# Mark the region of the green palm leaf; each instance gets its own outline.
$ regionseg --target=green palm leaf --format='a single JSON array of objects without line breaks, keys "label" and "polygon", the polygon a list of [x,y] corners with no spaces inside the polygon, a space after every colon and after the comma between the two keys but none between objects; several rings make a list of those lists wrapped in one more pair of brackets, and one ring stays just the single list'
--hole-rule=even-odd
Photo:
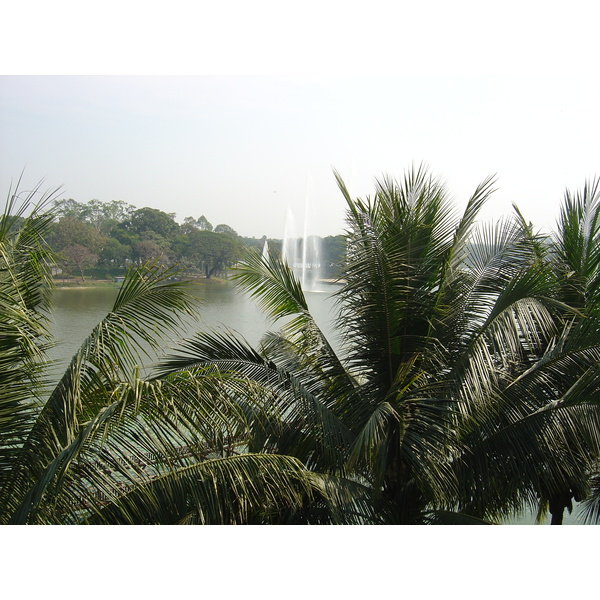
[{"label": "green palm leaf", "polygon": [[234,379],[248,382],[243,390],[233,390],[243,404],[256,413],[256,426],[260,432],[255,440],[262,439],[265,451],[276,446],[278,452],[292,454],[315,466],[322,463],[342,465],[342,449],[348,446],[349,440],[347,429],[335,414],[335,396],[331,397],[327,392],[335,388],[311,371],[312,364],[302,369],[294,369],[282,360],[272,360],[279,357],[265,356],[246,345],[244,341],[235,337],[232,333],[203,332],[182,343],[181,352],[165,360],[158,368],[161,377],[180,370],[212,367]]},{"label": "green palm leaf", "polygon": [[[103,406],[107,406],[115,386],[130,376],[138,361],[138,353],[147,354],[153,348],[157,348],[161,339],[179,326],[184,315],[193,313],[196,300],[186,292],[184,285],[170,280],[174,272],[153,264],[129,272],[111,311],[83,343],[58,383],[49,396],[12,464],[10,479],[0,494],[0,505],[14,507],[51,462],[78,437],[81,424],[93,418]],[[3,512],[10,514],[12,509],[7,507]]]},{"label": "green palm leaf", "polygon": [[38,396],[44,387],[43,370],[47,350],[51,344],[47,326],[47,317],[45,313],[52,284],[50,272],[53,256],[43,240],[49,229],[54,215],[43,212],[52,201],[57,191],[40,192],[41,183],[21,198],[18,185],[9,191],[4,213],[0,217],[0,491],[11,478],[11,468],[20,451],[20,447],[39,409]]}]

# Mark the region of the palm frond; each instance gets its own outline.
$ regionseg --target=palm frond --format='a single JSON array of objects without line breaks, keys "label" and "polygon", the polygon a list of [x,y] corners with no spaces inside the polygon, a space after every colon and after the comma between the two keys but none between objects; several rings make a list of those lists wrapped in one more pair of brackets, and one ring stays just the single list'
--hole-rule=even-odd
[{"label": "palm frond", "polygon": [[598,299],[598,284],[600,280],[600,180],[596,178],[585,183],[584,188],[573,195],[567,189],[561,208],[557,231],[553,238],[552,249],[555,257],[556,267],[562,278],[561,282],[566,301],[578,308],[587,303],[595,305]]},{"label": "palm frond", "polygon": [[52,284],[50,272],[53,256],[43,240],[53,219],[52,211],[44,212],[57,191],[40,192],[41,183],[21,198],[18,185],[9,191],[4,212],[0,217],[0,371],[2,375],[0,379],[0,491],[10,478],[11,468],[21,445],[39,409],[38,398],[44,386],[43,376],[47,350],[51,344],[46,312]]},{"label": "palm frond", "polygon": [[243,262],[237,265],[233,278],[240,287],[249,293],[251,297],[257,299],[259,305],[268,316],[274,320],[295,315],[306,315],[308,311],[308,306],[299,282],[288,265],[274,255],[263,256],[255,252],[247,252]]},{"label": "palm frond", "polygon": [[[349,442],[349,432],[336,414],[336,383],[322,378],[322,371],[312,372],[312,364],[296,368],[291,364],[285,364],[280,355],[273,357],[268,354],[264,356],[233,335],[216,332],[202,332],[183,342],[180,353],[167,358],[159,367],[158,376],[163,377],[181,370],[206,369],[218,369],[220,373],[237,380],[245,381],[244,389],[233,390],[241,403],[245,404],[259,415],[255,420],[260,433],[259,437],[264,440],[263,450],[291,454],[314,466],[326,463],[341,468],[343,453]],[[265,407],[265,398],[269,403]]]},{"label": "palm frond", "polygon": [[429,511],[423,514],[420,521],[424,524],[435,525],[489,525],[494,524],[484,520],[474,517],[470,515],[457,512],[437,510],[438,511]]},{"label": "palm frond", "polygon": [[158,347],[159,341],[179,326],[184,315],[194,313],[196,299],[187,293],[185,284],[170,281],[173,272],[153,264],[129,272],[112,310],[87,338],[50,394],[24,442],[19,446],[18,457],[13,460],[10,480],[0,494],[2,504],[19,502],[34,481],[59,454],[71,445],[78,435],[82,423],[93,418],[102,407],[108,405],[115,386],[130,376],[139,360],[136,351],[147,354],[149,349]]},{"label": "palm frond", "polygon": [[282,515],[289,511],[296,512],[311,501],[315,488],[312,475],[295,459],[279,455],[253,454],[242,454],[223,458],[217,458],[177,469],[171,469],[167,473],[135,487],[89,517],[87,523],[160,524],[265,524],[279,521]]}]

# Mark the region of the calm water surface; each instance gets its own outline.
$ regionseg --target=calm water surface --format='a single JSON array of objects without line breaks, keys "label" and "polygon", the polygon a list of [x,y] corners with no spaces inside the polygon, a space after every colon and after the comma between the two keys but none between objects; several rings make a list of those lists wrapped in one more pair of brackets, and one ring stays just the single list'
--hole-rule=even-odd
[{"label": "calm water surface", "polygon": [[[118,287],[77,288],[68,288],[56,289],[53,294],[52,329],[58,343],[51,353],[51,358],[58,362],[58,369],[66,365],[90,332],[104,317],[113,305],[118,293]],[[233,284],[226,282],[194,286],[190,291],[200,299],[200,320],[191,323],[180,331],[179,338],[192,336],[195,332],[213,328],[234,330],[252,344],[257,344],[264,333],[279,327],[268,322],[254,301],[240,293]],[[328,290],[319,292],[306,292],[307,300],[315,319],[333,344],[335,336],[332,325],[334,303]],[[170,347],[176,346],[176,339],[173,339]]]}]

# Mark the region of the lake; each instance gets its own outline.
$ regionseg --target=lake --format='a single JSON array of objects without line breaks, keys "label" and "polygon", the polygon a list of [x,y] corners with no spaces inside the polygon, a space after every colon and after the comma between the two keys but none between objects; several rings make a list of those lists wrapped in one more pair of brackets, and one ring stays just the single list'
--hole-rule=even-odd
[{"label": "lake", "polygon": [[[53,292],[52,330],[57,340],[57,345],[50,353],[50,357],[57,362],[57,368],[64,368],[89,333],[104,317],[110,309],[118,293],[118,287],[65,288],[58,288]],[[200,299],[200,319],[189,327],[181,330],[180,337],[190,336],[196,331],[212,328],[226,328],[231,329],[242,335],[251,344],[256,345],[264,333],[277,327],[269,324],[260,310],[253,301],[239,292],[231,282],[197,285],[190,289],[191,293]],[[330,340],[334,343],[333,316],[334,302],[328,289],[315,292],[306,292],[307,301],[315,319]],[[331,289],[335,286],[326,286]]]},{"label": "lake", "polygon": [[[58,372],[62,371],[87,335],[109,311],[118,293],[118,287],[77,288],[64,288],[55,290],[53,294],[52,329],[58,341],[57,346],[50,352],[50,357],[56,361],[56,368]],[[225,327],[235,330],[252,344],[256,344],[265,332],[275,327],[269,325],[255,303],[239,292],[231,282],[226,282],[194,286],[193,292],[201,301],[201,319],[187,330],[181,332],[183,336],[191,336],[196,330]],[[334,311],[334,302],[327,288],[317,292],[306,292],[306,298],[314,318],[335,348],[336,343],[333,325]],[[528,513],[520,517],[512,519],[507,524],[534,524],[535,515]],[[577,524],[575,508],[573,515],[565,514],[564,524]],[[332,285],[329,290],[336,289]]]}]

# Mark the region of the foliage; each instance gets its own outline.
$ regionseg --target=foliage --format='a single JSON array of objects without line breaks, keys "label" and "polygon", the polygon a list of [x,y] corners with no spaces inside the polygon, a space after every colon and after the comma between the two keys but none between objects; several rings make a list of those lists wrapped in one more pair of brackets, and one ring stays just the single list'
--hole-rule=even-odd
[{"label": "foliage", "polygon": [[[71,210],[68,215],[60,217],[58,221],[46,234],[46,239],[48,243],[56,253],[56,260],[64,270],[70,272],[73,267],[77,269],[83,278],[83,268],[96,264],[99,253],[105,243],[105,239],[98,232],[96,228],[86,221],[70,215],[75,211]],[[54,216],[63,204],[55,202]]]},{"label": "foliage", "polygon": [[[596,178],[585,183],[582,189],[573,194],[567,189],[562,205],[556,232],[544,247],[558,283],[560,298],[578,310],[569,324],[570,337],[586,332],[596,333],[600,304],[600,181]],[[584,507],[585,518],[598,522],[599,518],[600,495],[597,483],[600,471],[597,457],[592,453],[583,464],[579,480],[573,480],[571,485],[548,494],[548,505],[555,519],[560,523],[564,509],[571,510],[572,503],[587,497]],[[589,403],[597,402],[595,383],[597,364],[589,366],[584,372],[585,364],[576,366],[583,384],[578,384],[575,392],[587,397]],[[570,452],[574,452],[570,443],[566,448]]]},{"label": "foliage", "polygon": [[50,204],[54,194],[43,194],[38,204],[38,211],[27,219],[26,211],[40,190],[38,185],[23,202],[18,201],[18,186],[14,189],[9,190],[5,211],[0,217],[0,459],[0,476],[3,486],[10,466],[17,456],[19,444],[28,431],[34,416],[35,404],[43,386],[42,369],[44,355],[49,343],[45,312],[49,306],[48,285],[50,279],[46,265],[52,261],[52,254],[40,238],[40,234],[46,231],[52,219],[51,214],[43,215],[38,213]]},{"label": "foliage", "polygon": [[71,199],[66,200],[55,201],[55,212],[57,216],[71,218],[90,225],[94,228],[99,235],[104,236],[109,236],[111,231],[117,224],[126,220],[130,217],[135,208],[134,206],[121,201],[102,202],[98,200],[91,200],[86,203],[81,203]]},{"label": "foliage", "polygon": [[553,254],[544,254],[545,244],[519,216],[490,225],[478,225],[475,218],[493,189],[493,179],[485,179],[468,202],[463,215],[455,215],[444,187],[422,168],[409,171],[401,182],[386,178],[377,182],[374,198],[351,199],[341,178],[337,180],[348,206],[347,261],[340,290],[338,328],[344,338],[342,348],[336,351],[315,324],[300,286],[287,266],[275,258],[252,253],[238,269],[237,280],[275,321],[283,319],[282,332],[267,334],[257,350],[231,335],[199,334],[162,366],[162,374],[213,368],[233,378],[249,378],[262,392],[243,396],[244,410],[257,415],[250,445],[254,452],[292,455],[314,472],[338,477],[338,486],[358,482],[373,514],[388,523],[419,523],[500,520],[529,507],[549,507],[557,515],[588,493],[590,474],[600,451],[600,417],[597,400],[600,329],[591,315],[583,320],[564,300]]},{"label": "foliage", "polygon": [[201,272],[208,278],[220,273],[237,261],[243,241],[231,227],[221,223],[214,228],[203,214],[200,218],[186,217],[180,227],[174,220],[175,215],[147,207],[139,209],[119,201],[113,201],[109,203],[92,200],[85,204],[70,200],[55,201],[54,213],[58,219],[57,225],[48,233],[48,240],[52,248],[58,252],[64,271],[76,267],[81,275],[82,269],[98,264],[108,267],[121,267],[124,273],[128,266],[156,260],[165,265],[179,264],[185,267],[191,275]]},{"label": "foliage", "polygon": [[74,265],[79,270],[82,280],[85,280],[84,273],[84,268],[95,265],[98,257],[85,247],[79,244],[75,244],[68,247],[63,250],[63,256],[68,266]]},{"label": "foliage", "polygon": [[211,223],[208,221],[204,215],[202,215],[197,219],[196,224],[199,229],[209,231],[213,231],[213,227]]},{"label": "foliage", "polygon": [[224,224],[219,224],[212,230],[216,233],[224,233],[234,237],[237,237],[238,235],[236,231],[228,225]]},{"label": "foliage", "polygon": [[104,240],[91,225],[72,217],[61,217],[48,235],[48,241],[54,250],[61,252],[66,248],[75,245],[80,245],[86,247],[90,252],[97,253],[102,247]]},{"label": "foliage", "polygon": [[152,263],[129,272],[108,315],[88,336],[60,379],[54,382],[42,377],[51,365],[44,354],[49,341],[44,316],[49,309],[51,253],[44,242],[55,214],[41,212],[53,195],[44,196],[40,205],[24,218],[32,199],[28,198],[20,207],[11,194],[6,211],[0,219],[0,299],[2,303],[0,359],[3,368],[0,383],[0,522],[13,524],[104,523],[264,523],[293,521],[306,504],[314,501],[337,512],[348,497],[335,491],[335,482],[308,472],[296,458],[250,454],[239,450],[247,442],[248,418],[229,394],[244,394],[249,383],[241,380],[227,382],[214,371],[192,377],[183,372],[161,379],[143,379],[139,372],[140,358],[161,349],[186,318],[196,315],[195,298],[187,293],[184,284],[172,280],[174,272]]},{"label": "foliage", "polygon": [[137,235],[142,235],[146,232],[152,231],[164,238],[168,238],[177,230],[178,226],[174,219],[174,214],[168,214],[154,208],[144,207],[133,212],[130,219],[123,223],[123,227]]},{"label": "foliage", "polygon": [[113,265],[119,267],[123,267],[127,264],[127,260],[131,257],[131,247],[121,243],[115,237],[109,237],[105,242],[99,256],[101,263],[105,265]]},{"label": "foliage", "polygon": [[[103,202],[94,199],[84,203],[69,199],[55,202],[54,212],[58,224],[48,233],[48,240],[51,246],[59,255],[61,267],[68,272],[75,268],[81,273],[81,265],[85,268],[93,266],[121,267],[123,275],[128,266],[151,260],[157,260],[166,265],[178,264],[183,267],[187,275],[194,276],[202,272],[207,279],[220,274],[236,263],[244,246],[262,249],[266,238],[242,238],[228,224],[218,224],[215,228],[203,215],[198,218],[186,216],[181,226],[175,222],[174,215],[149,207],[138,209],[121,201]],[[338,278],[344,260],[345,246],[344,235],[323,238],[322,251],[322,277]],[[271,251],[281,251],[282,240],[268,240]],[[81,246],[87,249],[86,260],[73,260],[84,255]]]},{"label": "foliage", "polygon": [[221,272],[227,267],[232,266],[240,255],[241,243],[237,237],[226,233],[217,233],[206,230],[195,229],[184,235],[179,235],[174,239],[173,248],[176,254],[181,257],[183,264],[189,268],[196,268],[204,272],[205,277],[209,279],[213,276]]},{"label": "foliage", "polygon": [[344,267],[346,258],[346,250],[347,244],[345,235],[339,235],[335,236],[327,236],[321,239],[322,264],[321,267],[321,273],[324,278],[336,279],[340,277]]}]

